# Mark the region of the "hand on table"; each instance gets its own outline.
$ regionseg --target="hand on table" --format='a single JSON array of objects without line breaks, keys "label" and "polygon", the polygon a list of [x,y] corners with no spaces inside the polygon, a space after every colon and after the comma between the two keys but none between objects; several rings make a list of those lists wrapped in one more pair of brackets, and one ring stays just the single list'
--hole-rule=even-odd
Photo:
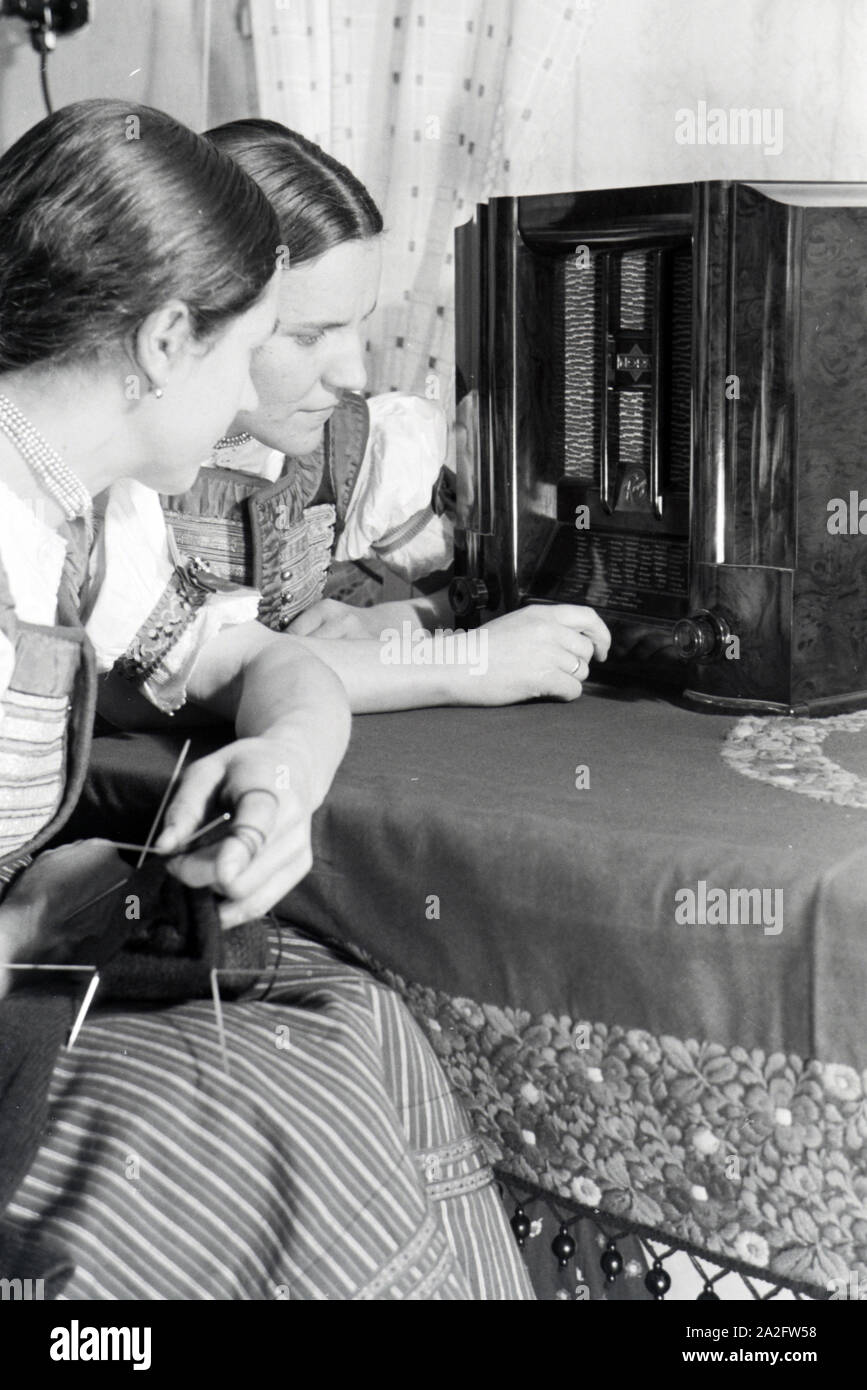
[{"label": "hand on table", "polygon": [[569,604],[531,605],[493,620],[479,630],[487,635],[487,672],[472,679],[469,692],[474,704],[501,705],[539,697],[572,701],[581,694],[583,682],[588,678],[590,659],[606,660],[611,638],[607,627],[592,609]]}]

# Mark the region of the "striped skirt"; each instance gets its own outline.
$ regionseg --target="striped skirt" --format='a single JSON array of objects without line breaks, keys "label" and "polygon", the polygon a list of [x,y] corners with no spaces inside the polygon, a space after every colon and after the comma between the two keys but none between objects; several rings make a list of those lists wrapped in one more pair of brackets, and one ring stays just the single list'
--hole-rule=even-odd
[{"label": "striped skirt", "polygon": [[229,1076],[225,1071],[214,1007],[205,1001],[158,1009],[107,1009],[92,1013],[73,1049],[59,1058],[52,1081],[50,1131],[7,1213],[18,1223],[34,1222],[68,1249],[77,1267],[62,1296],[69,1299],[517,1300],[534,1297],[483,1152],[425,1039],[396,995],[355,965],[283,925],[271,944],[278,957],[266,996],[222,1005]]}]

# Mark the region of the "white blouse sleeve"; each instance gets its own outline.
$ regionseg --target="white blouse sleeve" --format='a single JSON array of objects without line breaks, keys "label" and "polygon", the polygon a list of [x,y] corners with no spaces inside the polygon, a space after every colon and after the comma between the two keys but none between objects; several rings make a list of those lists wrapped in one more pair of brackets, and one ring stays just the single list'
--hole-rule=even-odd
[{"label": "white blouse sleeve", "polygon": [[192,623],[165,655],[159,665],[142,684],[141,690],[155,706],[166,713],[174,713],[186,703],[187,688],[200,655],[211,640],[223,629],[256,620],[260,595],[254,590],[239,587],[238,592],[214,594],[210,596]]},{"label": "white blouse sleeve", "polygon": [[[87,615],[86,627],[96,652],[98,669],[107,672],[124,653],[161,598],[173,574],[166,525],[157,493],[134,480],[126,479],[112,486],[107,500],[100,543],[91,565],[92,581],[96,595]],[[202,649],[221,628],[255,620],[258,606],[258,593],[241,587],[231,592],[211,595],[193,620],[141,687],[143,692],[162,712],[173,713],[185,703],[188,682]]]},{"label": "white blouse sleeve", "polygon": [[377,558],[408,582],[451,565],[453,553],[453,522],[449,516],[435,514],[431,496],[448,453],[448,432],[444,411],[434,402],[412,396],[390,393],[369,399],[370,435],[361,468],[334,554],[336,561]]},{"label": "white blouse sleeve", "polygon": [[111,486],[105,505],[103,524],[98,545],[91,559],[91,598],[85,611],[86,628],[95,649],[99,669],[106,672],[124,652],[157,603],[172,575],[173,565],[169,555],[166,527],[158,494],[135,480],[125,479]]}]

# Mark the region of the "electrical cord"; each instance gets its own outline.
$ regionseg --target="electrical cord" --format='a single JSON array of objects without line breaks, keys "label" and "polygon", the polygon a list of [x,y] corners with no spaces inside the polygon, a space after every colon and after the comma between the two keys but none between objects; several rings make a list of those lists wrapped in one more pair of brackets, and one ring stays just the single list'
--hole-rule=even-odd
[{"label": "electrical cord", "polygon": [[55,49],[59,35],[75,32],[85,27],[90,22],[91,8],[88,0],[0,0],[0,18],[20,18],[28,27],[32,47],[39,56],[39,76],[42,94],[47,114],[52,115],[54,110],[48,77],[48,55]]},{"label": "electrical cord", "polygon": [[42,41],[39,50],[40,59],[39,68],[42,93],[48,115],[53,114],[53,109],[50,92],[47,69],[48,49],[44,41],[45,37],[43,33],[40,37]]}]

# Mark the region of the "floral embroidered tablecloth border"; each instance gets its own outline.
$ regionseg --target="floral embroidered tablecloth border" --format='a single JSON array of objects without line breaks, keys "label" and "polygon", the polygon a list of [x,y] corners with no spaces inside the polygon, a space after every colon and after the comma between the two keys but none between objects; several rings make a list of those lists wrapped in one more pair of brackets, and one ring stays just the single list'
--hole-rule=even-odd
[{"label": "floral embroidered tablecloth border", "polygon": [[766,716],[745,716],[728,732],[720,750],[723,761],[742,775],[794,793],[841,806],[867,809],[867,779],[824,754],[823,745],[828,736],[842,734],[858,738],[867,727],[867,709],[852,713],[819,719]]},{"label": "floral embroidered tablecloth border", "polygon": [[850,1067],[669,1036],[477,1003],[410,982],[369,962],[403,998],[425,1031],[450,1079],[460,1091],[493,1164],[534,1186],[640,1227],[670,1233],[671,1240],[751,1268],[758,1274],[829,1290],[867,1277],[867,1076]]}]

